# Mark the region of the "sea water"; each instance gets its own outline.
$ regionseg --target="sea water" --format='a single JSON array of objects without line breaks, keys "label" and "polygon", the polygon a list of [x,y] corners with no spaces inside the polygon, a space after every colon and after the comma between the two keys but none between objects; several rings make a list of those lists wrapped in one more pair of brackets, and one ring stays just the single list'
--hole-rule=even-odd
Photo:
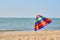
[{"label": "sea water", "polygon": [[[11,30],[24,31],[34,31],[34,25],[35,21],[34,23],[35,18],[0,18],[0,30]],[[40,30],[60,30],[60,18],[51,18],[52,22]]]}]

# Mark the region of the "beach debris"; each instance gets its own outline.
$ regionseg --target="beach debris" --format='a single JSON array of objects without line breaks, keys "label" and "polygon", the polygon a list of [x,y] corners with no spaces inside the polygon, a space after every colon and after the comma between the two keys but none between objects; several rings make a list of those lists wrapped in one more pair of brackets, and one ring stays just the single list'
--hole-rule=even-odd
[{"label": "beach debris", "polygon": [[46,26],[52,22],[52,20],[50,20],[50,19],[38,14],[36,17],[35,21],[34,30],[36,31]]}]

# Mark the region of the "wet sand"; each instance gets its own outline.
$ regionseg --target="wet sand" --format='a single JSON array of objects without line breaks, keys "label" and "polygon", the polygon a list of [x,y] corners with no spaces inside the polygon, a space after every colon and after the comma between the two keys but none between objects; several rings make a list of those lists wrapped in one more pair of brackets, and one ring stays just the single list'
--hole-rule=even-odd
[{"label": "wet sand", "polygon": [[50,30],[44,30],[40,31],[32,32],[18,31],[0,31],[0,40],[60,40],[60,30],[52,30],[54,31]]}]

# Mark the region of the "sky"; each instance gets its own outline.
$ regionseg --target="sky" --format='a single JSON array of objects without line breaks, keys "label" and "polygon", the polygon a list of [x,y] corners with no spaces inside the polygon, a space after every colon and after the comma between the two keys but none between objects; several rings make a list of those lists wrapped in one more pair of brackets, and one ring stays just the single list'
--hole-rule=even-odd
[{"label": "sky", "polygon": [[36,14],[44,15],[42,16],[53,18],[60,18],[60,0],[0,0],[0,18],[4,18],[6,17],[10,18],[8,17],[15,18],[33,18],[37,15]]}]

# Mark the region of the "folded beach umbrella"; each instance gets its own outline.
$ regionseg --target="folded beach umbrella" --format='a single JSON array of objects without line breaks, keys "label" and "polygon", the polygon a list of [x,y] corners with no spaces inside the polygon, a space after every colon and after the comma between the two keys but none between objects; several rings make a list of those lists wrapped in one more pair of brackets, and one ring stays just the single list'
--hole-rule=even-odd
[{"label": "folded beach umbrella", "polygon": [[50,19],[40,15],[37,15],[35,21],[34,30],[36,31],[44,27],[52,22],[52,20],[50,20]]}]

